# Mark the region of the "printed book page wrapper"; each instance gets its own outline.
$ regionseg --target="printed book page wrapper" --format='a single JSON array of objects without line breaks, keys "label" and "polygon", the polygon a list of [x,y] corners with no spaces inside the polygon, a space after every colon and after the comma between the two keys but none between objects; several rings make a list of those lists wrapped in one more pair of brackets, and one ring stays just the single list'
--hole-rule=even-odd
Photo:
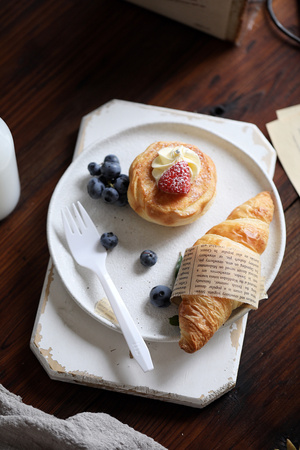
[{"label": "printed book page wrapper", "polygon": [[261,276],[261,267],[260,256],[252,252],[217,246],[204,244],[191,247],[186,250],[177,276],[171,298],[174,303],[179,303],[181,295],[201,295],[224,298],[248,304],[251,309],[257,309],[260,300],[267,297],[264,286],[264,280]]}]

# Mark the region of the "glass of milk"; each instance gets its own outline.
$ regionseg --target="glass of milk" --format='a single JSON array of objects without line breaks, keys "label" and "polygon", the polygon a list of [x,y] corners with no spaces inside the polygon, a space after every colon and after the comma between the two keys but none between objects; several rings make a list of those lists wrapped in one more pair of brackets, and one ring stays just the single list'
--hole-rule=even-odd
[{"label": "glass of milk", "polygon": [[0,220],[1,220],[8,216],[15,208],[20,198],[20,182],[18,170],[13,139],[10,130],[4,121],[0,117]]}]

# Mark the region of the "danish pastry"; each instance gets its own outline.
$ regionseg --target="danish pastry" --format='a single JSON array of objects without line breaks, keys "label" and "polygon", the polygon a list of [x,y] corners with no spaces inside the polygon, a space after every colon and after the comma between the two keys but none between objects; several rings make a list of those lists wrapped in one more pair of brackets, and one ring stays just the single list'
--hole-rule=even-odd
[{"label": "danish pastry", "polygon": [[[232,212],[225,221],[209,230],[204,236],[195,242],[195,246],[202,244],[208,244],[239,249],[243,248],[258,254],[262,254],[266,248],[269,235],[269,225],[272,221],[274,209],[274,205],[269,192],[262,192],[255,197],[247,201]],[[213,297],[197,295],[183,295],[182,300],[179,306],[179,323],[181,335],[179,345],[185,352],[192,353],[203,347],[214,334],[229,318],[233,310],[243,304],[226,298]]]},{"label": "danish pastry", "polygon": [[142,153],[135,158],[130,167],[129,176],[128,200],[132,209],[144,219],[161,225],[173,227],[192,223],[207,211],[213,201],[216,191],[216,184],[217,178],[215,165],[212,160],[194,145],[177,142],[170,142],[160,141],[152,144]]}]

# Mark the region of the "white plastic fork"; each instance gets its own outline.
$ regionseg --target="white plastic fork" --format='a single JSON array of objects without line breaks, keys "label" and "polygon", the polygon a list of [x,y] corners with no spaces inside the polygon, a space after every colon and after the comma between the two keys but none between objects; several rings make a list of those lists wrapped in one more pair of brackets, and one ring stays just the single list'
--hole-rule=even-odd
[{"label": "white plastic fork", "polygon": [[62,215],[66,239],[72,255],[75,260],[79,265],[89,269],[96,273],[101,283],[111,305],[132,355],[145,372],[149,371],[153,369],[153,365],[148,347],[139,332],[131,316],[107,271],[106,266],[106,260],[107,252],[101,244],[99,232],[88,214],[79,201],[77,203],[78,209],[74,203],[73,206],[74,218],[67,206],[62,212]]}]

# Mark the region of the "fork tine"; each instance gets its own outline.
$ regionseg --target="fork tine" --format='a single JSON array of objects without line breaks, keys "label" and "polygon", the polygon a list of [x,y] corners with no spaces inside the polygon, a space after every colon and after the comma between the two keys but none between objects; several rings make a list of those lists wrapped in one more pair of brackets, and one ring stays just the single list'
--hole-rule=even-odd
[{"label": "fork tine", "polygon": [[81,218],[82,217],[84,221],[86,226],[90,228],[96,229],[94,222],[92,220],[89,215],[86,211],[85,209],[80,202],[81,201],[77,201],[77,204],[81,214]]},{"label": "fork tine", "polygon": [[77,226],[80,232],[83,233],[84,229],[88,228],[86,222],[83,220],[82,215],[78,210],[75,204],[74,203],[72,204],[74,215],[76,220]]},{"label": "fork tine", "polygon": [[61,210],[64,227],[66,231],[68,230],[73,235],[77,228],[76,222],[74,221],[73,217],[70,212],[67,206],[66,208]]}]

